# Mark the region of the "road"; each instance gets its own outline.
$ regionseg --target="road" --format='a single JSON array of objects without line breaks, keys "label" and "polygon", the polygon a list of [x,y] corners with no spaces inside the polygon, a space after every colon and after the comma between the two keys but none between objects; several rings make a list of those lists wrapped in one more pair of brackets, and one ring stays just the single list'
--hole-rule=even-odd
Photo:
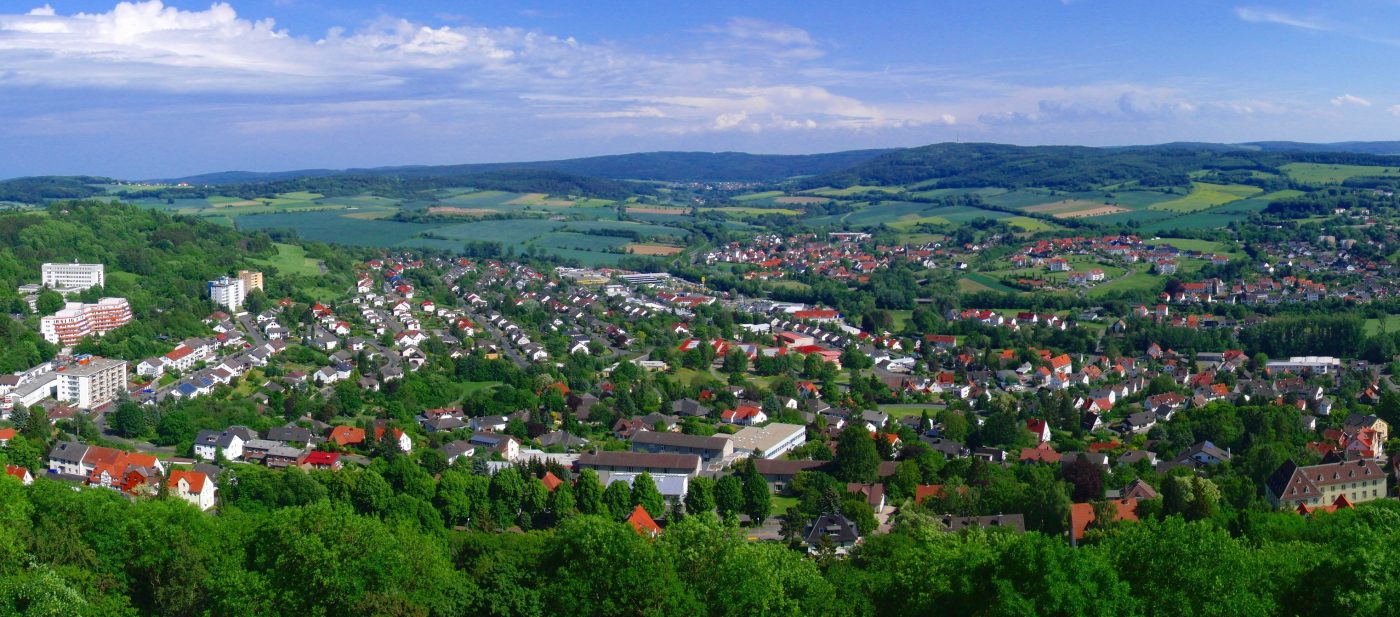
[{"label": "road", "polygon": [[519,368],[524,369],[529,366],[529,362],[517,352],[515,348],[495,326],[482,316],[474,312],[467,313],[469,319],[480,326],[485,332],[495,339],[498,346],[504,354],[512,360]]}]

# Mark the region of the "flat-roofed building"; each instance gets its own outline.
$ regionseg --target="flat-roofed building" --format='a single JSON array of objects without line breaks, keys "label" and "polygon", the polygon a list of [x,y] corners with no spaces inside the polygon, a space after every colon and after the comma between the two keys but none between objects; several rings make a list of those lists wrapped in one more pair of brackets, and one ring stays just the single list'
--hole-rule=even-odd
[{"label": "flat-roofed building", "polygon": [[238,279],[242,281],[245,294],[250,293],[254,290],[264,290],[264,280],[263,273],[259,271],[241,270],[238,273]]},{"label": "flat-roofed building", "polygon": [[714,436],[708,437],[663,431],[648,431],[636,432],[632,438],[632,451],[638,452],[688,454],[696,455],[706,462],[730,456],[734,450],[732,441],[726,436]]},{"label": "flat-roofed building", "polygon": [[601,472],[645,472],[653,474],[681,474],[694,477],[700,471],[701,461],[699,456],[692,454],[672,454],[614,451],[581,454],[577,463],[579,468],[586,468]]},{"label": "flat-roofed building", "polygon": [[247,292],[243,281],[237,278],[222,277],[208,283],[208,291],[210,299],[217,305],[224,307],[231,311],[237,312],[241,308]]},{"label": "flat-roofed building", "polygon": [[115,400],[121,392],[125,392],[127,387],[127,365],[126,361],[97,357],[88,357],[75,364],[60,368],[56,373],[58,382],[55,397],[60,400],[69,402],[81,409],[91,409]]},{"label": "flat-roofed building", "polygon": [[43,317],[40,321],[41,335],[50,342],[67,346],[72,345],[87,336],[94,335],[100,336],[109,331],[130,323],[132,314],[128,301],[123,298],[101,298],[97,303],[89,304],[70,302],[54,314]]},{"label": "flat-roofed building", "polygon": [[734,451],[739,454],[743,454],[762,459],[776,459],[791,450],[804,444],[806,440],[806,428],[800,425],[779,423],[773,423],[760,427],[746,427],[733,434]]},{"label": "flat-roofed building", "polygon": [[105,286],[105,269],[103,264],[57,263],[43,263],[41,267],[41,284],[55,290],[76,291],[84,290],[94,286],[101,287]]}]

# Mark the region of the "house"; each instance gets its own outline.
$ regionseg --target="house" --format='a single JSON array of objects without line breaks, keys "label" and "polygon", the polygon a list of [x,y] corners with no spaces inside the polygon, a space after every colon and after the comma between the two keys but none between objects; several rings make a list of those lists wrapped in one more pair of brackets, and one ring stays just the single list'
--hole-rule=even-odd
[{"label": "house", "polygon": [[8,447],[9,441],[15,438],[17,434],[17,430],[13,428],[0,428],[0,447]]},{"label": "house", "polygon": [[[398,428],[393,428],[391,433],[396,444],[399,450],[403,452],[410,452],[412,449],[412,440],[405,432]],[[374,437],[376,442],[383,440],[386,432],[386,426],[381,422],[376,422],[374,429]]]},{"label": "house", "polygon": [[214,481],[205,474],[199,471],[173,470],[167,481],[167,489],[170,494],[186,501],[205,511],[214,507],[216,488]]},{"label": "house", "polygon": [[1266,498],[1277,508],[1295,510],[1302,506],[1322,506],[1335,503],[1339,498],[1344,498],[1351,503],[1360,503],[1384,498],[1388,492],[1385,475],[1378,462],[1371,459],[1361,459],[1306,466],[1299,466],[1291,460],[1286,462],[1270,476],[1266,483]]},{"label": "house", "polygon": [[843,515],[833,513],[821,515],[807,529],[803,539],[809,547],[809,552],[815,554],[827,550],[831,550],[838,554],[845,554],[860,541],[860,534],[855,524]]},{"label": "house", "polygon": [[1027,429],[1038,438],[1038,442],[1043,443],[1050,441],[1051,437],[1051,431],[1048,422],[1042,419],[1037,418],[1027,419]]},{"label": "house", "polygon": [[685,398],[673,402],[671,407],[673,414],[685,417],[704,417],[709,416],[711,412],[710,408],[693,399]]},{"label": "house", "polygon": [[334,443],[339,446],[344,447],[363,444],[366,436],[364,428],[348,426],[335,426],[328,435],[328,441]]},{"label": "house", "polygon": [[848,483],[846,486],[847,493],[861,496],[877,515],[883,511],[886,505],[885,498],[885,488],[883,484],[874,484]]},{"label": "house", "polygon": [[[1095,522],[1097,517],[1093,503],[1077,503],[1071,505],[1070,519],[1071,527],[1071,543],[1075,545],[1082,539],[1090,525]],[[1114,515],[1113,522],[1124,521],[1136,522],[1140,519],[1137,513],[1138,499],[1125,497],[1108,502],[1113,507],[1112,511]]]},{"label": "house", "polygon": [[248,427],[235,426],[221,432],[217,432],[208,430],[200,431],[195,438],[193,450],[195,456],[203,460],[214,460],[220,455],[227,460],[238,460],[243,457],[244,445],[249,441],[257,437]]},{"label": "house", "polygon": [[464,440],[457,440],[443,445],[440,449],[444,454],[449,465],[454,464],[460,457],[472,457],[475,453],[475,446],[469,442]]},{"label": "house", "polygon": [[320,451],[312,451],[304,454],[298,462],[298,466],[304,470],[324,470],[337,471],[341,469],[340,453]]},{"label": "house", "polygon": [[1177,458],[1176,462],[1180,464],[1191,464],[1198,466],[1214,465],[1230,461],[1232,457],[1228,450],[1222,450],[1209,441],[1204,441],[1190,447]]},{"label": "house", "polygon": [[6,475],[18,479],[22,484],[27,486],[33,484],[34,478],[29,469],[23,467],[7,464],[4,471]]},{"label": "house", "polygon": [[733,409],[726,410],[721,413],[721,421],[728,424],[735,424],[745,426],[751,426],[768,421],[768,416],[764,413],[760,407],[753,405],[740,405]]},{"label": "house", "polygon": [[1119,433],[1130,434],[1138,434],[1145,433],[1155,426],[1157,419],[1157,413],[1150,411],[1144,411],[1131,414],[1120,423],[1119,428]]},{"label": "house", "polygon": [[648,538],[654,538],[661,534],[661,529],[642,505],[638,504],[626,521],[638,534]]},{"label": "house", "polygon": [[500,455],[505,461],[514,462],[519,456],[520,442],[511,436],[491,433],[475,433],[467,440],[470,444],[488,449]]}]

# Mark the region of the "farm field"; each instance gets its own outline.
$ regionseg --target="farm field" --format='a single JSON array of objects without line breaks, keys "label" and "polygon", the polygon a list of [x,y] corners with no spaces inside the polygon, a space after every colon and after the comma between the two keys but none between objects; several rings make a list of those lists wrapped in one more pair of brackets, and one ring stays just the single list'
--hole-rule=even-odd
[{"label": "farm field", "polygon": [[1164,244],[1188,251],[1199,251],[1205,253],[1241,254],[1228,250],[1224,243],[1216,241],[1187,238],[1155,238],[1151,242],[1157,244]]},{"label": "farm field", "polygon": [[681,229],[659,225],[622,221],[596,220],[592,221],[573,221],[568,223],[569,231],[595,231],[600,230],[634,232],[644,237],[651,236],[677,238],[684,237],[687,232]]},{"label": "farm field", "polygon": [[824,197],[804,196],[782,196],[771,199],[774,203],[786,205],[791,204],[799,205],[822,204],[830,202],[832,200]]},{"label": "farm field", "polygon": [[[322,242],[387,247],[404,242],[423,232],[433,230],[433,225],[382,220],[368,220],[344,216],[341,211],[324,211],[318,212],[262,214],[237,217],[236,226],[241,229],[260,229],[283,228],[295,230],[302,239]],[[461,243],[457,241],[456,246],[460,249]]]},{"label": "farm field", "polygon": [[685,247],[650,243],[629,243],[625,247],[628,252],[639,255],[656,256],[669,256],[678,254],[684,251]]},{"label": "farm field", "polygon": [[277,256],[270,259],[257,261],[275,268],[280,274],[299,276],[317,276],[321,274],[321,269],[318,260],[306,257],[305,250],[302,246],[278,243],[275,245],[278,251]]},{"label": "farm field", "polygon": [[1129,209],[1099,201],[1080,199],[1067,199],[1023,208],[1024,211],[1051,215],[1056,218],[1070,218],[1091,217],[1124,212]]},{"label": "farm field", "polygon": [[740,195],[733,198],[736,201],[747,202],[745,201],[764,200],[785,196],[784,191],[778,190],[771,190],[762,192]]},{"label": "farm field", "polygon": [[1310,163],[1288,163],[1280,167],[1291,179],[1308,184],[1337,184],[1354,177],[1369,176],[1400,177],[1400,165],[1388,167],[1353,165]]},{"label": "farm field", "polygon": [[627,206],[625,211],[629,214],[644,214],[674,216],[689,216],[690,210],[686,208],[655,207],[647,206]]},{"label": "farm field", "polygon": [[701,212],[717,212],[730,215],[754,215],[775,214],[793,216],[801,215],[803,211],[787,208],[771,208],[755,207],[733,206],[720,207],[700,208]]},{"label": "farm field", "polygon": [[829,197],[849,197],[860,194],[874,191],[895,194],[903,191],[902,187],[871,186],[865,185],[854,185],[846,188],[839,189],[828,187],[810,190],[803,193],[805,194]]},{"label": "farm field", "polygon": [[1013,216],[1004,220],[1008,224],[1031,233],[1046,231],[1052,231],[1061,227],[1042,220],[1030,217],[1018,216]]},{"label": "farm field", "polygon": [[544,248],[574,249],[578,250],[607,252],[612,249],[628,245],[631,240],[623,237],[590,235],[565,231],[559,231],[546,234],[535,239],[531,242],[532,246]]},{"label": "farm field", "polygon": [[1245,185],[1223,185],[1200,182],[1193,182],[1193,190],[1187,195],[1177,199],[1157,203],[1148,207],[1152,210],[1161,210],[1186,214],[1208,209],[1231,202],[1247,198],[1262,193],[1261,188]]}]

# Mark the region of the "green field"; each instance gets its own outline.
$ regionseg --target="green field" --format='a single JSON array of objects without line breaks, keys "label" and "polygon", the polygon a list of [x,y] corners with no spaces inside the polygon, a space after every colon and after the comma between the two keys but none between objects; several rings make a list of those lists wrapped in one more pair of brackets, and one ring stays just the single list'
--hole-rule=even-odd
[{"label": "green field", "polygon": [[727,206],[725,207],[701,208],[701,212],[716,212],[733,215],[758,215],[773,214],[793,216],[802,214],[802,211],[788,208],[771,208],[751,207]]},{"label": "green field", "polygon": [[944,406],[940,405],[937,406],[929,404],[885,404],[878,406],[878,410],[887,414],[893,419],[896,419],[908,416],[916,416],[921,414],[926,411],[935,416]]},{"label": "green field", "polygon": [[1384,325],[1384,332],[1391,333],[1400,332],[1400,315],[1388,315],[1383,318],[1369,318],[1365,320],[1365,331],[1368,336],[1372,336],[1381,332]]},{"label": "green field", "polygon": [[982,291],[993,291],[1005,293],[1016,293],[1020,291],[1007,286],[985,274],[979,273],[968,273],[958,280],[958,286],[960,291],[969,291],[973,292]]},{"label": "green field", "polygon": [[278,243],[275,245],[278,251],[278,256],[265,260],[256,260],[256,261],[276,269],[279,274],[298,276],[316,276],[321,274],[321,269],[318,260],[307,258],[303,246]]},{"label": "green field", "polygon": [[784,191],[776,190],[768,191],[740,195],[733,198],[736,201],[747,201],[768,199],[785,195]]},{"label": "green field", "polygon": [[1014,216],[1004,220],[1005,223],[1021,229],[1028,232],[1033,232],[1052,231],[1061,227],[1042,220],[1035,218],[1020,216]]},{"label": "green field", "polygon": [[1355,177],[1366,176],[1400,177],[1400,165],[1388,167],[1313,163],[1289,163],[1280,167],[1291,179],[1308,184],[1338,184]]},{"label": "green field", "polygon": [[1148,209],[1155,210],[1162,210],[1187,214],[1212,208],[1220,205],[1250,197],[1262,192],[1261,188],[1245,185],[1224,185],[1199,182],[1193,182],[1193,188],[1190,194],[1180,198],[1153,204]]},{"label": "green field", "polygon": [[530,245],[545,248],[552,248],[573,249],[591,251],[607,251],[615,248],[619,248],[631,242],[629,238],[610,236],[601,236],[561,231],[546,234],[534,240]]},{"label": "green field", "polygon": [[1222,253],[1229,254],[1231,253],[1222,242],[1198,239],[1176,238],[1160,238],[1150,241],[1155,244],[1164,244],[1172,246],[1182,250],[1191,251],[1198,251],[1204,253]]},{"label": "green field", "polygon": [[804,195],[813,195],[829,197],[848,197],[859,194],[873,191],[894,194],[901,192],[904,188],[900,187],[854,185],[849,187],[838,189],[828,187],[803,192]]}]

